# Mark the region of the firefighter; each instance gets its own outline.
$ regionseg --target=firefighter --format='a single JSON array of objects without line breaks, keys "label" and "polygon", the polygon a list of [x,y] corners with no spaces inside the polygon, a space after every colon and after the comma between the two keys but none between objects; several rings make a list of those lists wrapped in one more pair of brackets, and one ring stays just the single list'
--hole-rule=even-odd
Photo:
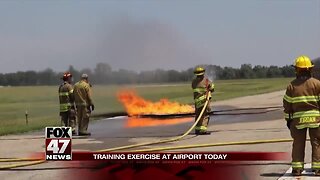
[{"label": "firefighter", "polygon": [[89,136],[92,134],[91,133],[87,131],[89,122],[89,118],[92,111],[94,111],[94,106],[91,95],[91,89],[90,85],[88,81],[88,75],[86,74],[82,74],[81,76],[81,80],[74,85],[74,91],[75,101],[77,109],[78,127],[78,131],[79,136]]},{"label": "firefighter", "polygon": [[300,176],[304,168],[305,145],[306,139],[306,135],[308,128],[312,149],[312,168],[316,176],[320,176],[320,130],[319,126],[320,122],[319,102],[320,86],[320,81],[312,77],[311,71],[314,66],[311,61],[309,57],[305,56],[299,56],[295,61],[294,65],[296,73],[296,77],[287,87],[287,89],[283,99],[283,104],[284,108],[285,118],[287,121],[287,126],[290,130],[291,135],[293,139],[292,154],[292,174],[295,176]]},{"label": "firefighter", "polygon": [[61,79],[65,82],[59,86],[59,91],[58,89],[59,94],[60,110],[60,112],[61,120],[64,125],[72,128],[72,134],[75,135],[76,133],[75,129],[76,127],[76,122],[74,100],[73,87],[71,83],[72,83],[72,74],[66,71]]},{"label": "firefighter", "polygon": [[[193,79],[192,84],[192,86],[195,104],[195,112],[196,116],[195,118],[196,120],[199,116],[205,104],[208,95],[211,100],[211,94],[214,90],[214,85],[208,78],[204,76],[206,70],[202,67],[196,67],[193,73],[197,76]],[[207,128],[209,121],[209,112],[211,111],[209,102],[201,118],[197,124],[195,128],[195,134],[200,135],[210,134],[211,133],[207,132]]]}]

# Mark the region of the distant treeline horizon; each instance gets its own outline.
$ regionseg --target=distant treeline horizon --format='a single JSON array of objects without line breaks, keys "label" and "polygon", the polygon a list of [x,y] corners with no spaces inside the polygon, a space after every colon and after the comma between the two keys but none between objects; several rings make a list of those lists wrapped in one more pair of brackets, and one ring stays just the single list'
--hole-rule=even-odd
[{"label": "distant treeline horizon", "polygon": [[[158,69],[154,70],[137,72],[125,69],[113,70],[109,64],[105,63],[98,63],[94,69],[87,68],[80,70],[75,69],[71,64],[67,70],[72,73],[75,82],[79,80],[81,74],[85,73],[89,75],[89,81],[93,84],[134,84],[157,83],[167,83],[186,82],[191,81],[194,77],[193,71],[194,67],[182,71],[172,70],[166,70]],[[216,65],[203,65],[206,69],[206,74],[210,79],[217,80],[240,79],[268,78],[295,77],[295,73],[294,68],[290,65],[280,67],[278,66],[263,66],[259,65],[253,66],[250,64],[242,64],[240,68],[227,67],[223,67]],[[20,71],[13,73],[0,73],[0,86],[18,86],[41,85],[54,85],[61,84],[62,80],[61,79],[63,72],[56,72],[49,68],[41,71]],[[316,77],[320,77],[320,58],[318,58],[313,61],[316,66],[313,72]]]}]

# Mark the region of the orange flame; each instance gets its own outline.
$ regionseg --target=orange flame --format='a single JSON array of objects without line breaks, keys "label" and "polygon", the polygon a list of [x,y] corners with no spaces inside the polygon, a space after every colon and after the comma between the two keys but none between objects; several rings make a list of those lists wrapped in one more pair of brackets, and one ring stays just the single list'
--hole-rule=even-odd
[{"label": "orange flame", "polygon": [[193,121],[193,118],[184,118],[166,119],[158,119],[146,118],[142,118],[130,117],[127,122],[126,125],[127,128],[144,127],[161,126],[167,126],[184,123]]},{"label": "orange flame", "polygon": [[161,100],[157,102],[153,102],[146,100],[139,96],[135,93],[131,91],[120,91],[117,96],[119,101],[123,104],[129,116],[133,116],[151,114],[157,115],[168,114],[176,114],[189,113],[194,112],[194,108],[192,106],[188,105],[179,104],[178,102],[171,102],[167,99],[161,99]]}]

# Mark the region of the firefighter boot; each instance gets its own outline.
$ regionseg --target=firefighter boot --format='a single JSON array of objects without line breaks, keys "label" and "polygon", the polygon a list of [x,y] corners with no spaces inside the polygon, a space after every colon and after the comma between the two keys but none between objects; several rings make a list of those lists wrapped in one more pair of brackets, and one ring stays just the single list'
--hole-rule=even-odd
[{"label": "firefighter boot", "polygon": [[208,131],[204,132],[200,132],[199,135],[210,135],[212,133],[210,132],[206,132]]},{"label": "firefighter boot", "polygon": [[200,130],[195,130],[195,134],[198,135],[200,135]]},{"label": "firefighter boot", "polygon": [[303,170],[301,169],[293,169],[292,171],[292,175],[295,176],[301,176]]},{"label": "firefighter boot", "polygon": [[91,133],[89,132],[79,132],[79,136],[91,136]]},{"label": "firefighter boot", "polygon": [[316,176],[320,176],[320,170],[314,170],[312,171],[316,174],[313,174]]}]

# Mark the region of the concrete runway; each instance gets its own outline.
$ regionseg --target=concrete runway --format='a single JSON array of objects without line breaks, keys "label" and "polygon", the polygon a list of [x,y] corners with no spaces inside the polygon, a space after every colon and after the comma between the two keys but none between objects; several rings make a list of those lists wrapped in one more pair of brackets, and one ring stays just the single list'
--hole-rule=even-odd
[{"label": "concrete runway", "polygon": [[[163,120],[148,120],[147,123],[153,122],[158,126],[142,127],[127,127],[138,124],[134,122],[142,121],[146,119],[132,119],[125,117],[116,117],[118,118],[107,119],[91,122],[89,126],[89,131],[92,132],[92,136],[87,138],[74,137],[73,142],[73,150],[98,150],[125,145],[152,141],[175,136],[182,134],[192,125],[194,118],[190,117],[181,119],[184,123],[172,125],[165,125],[161,122],[180,121],[171,119]],[[181,141],[152,146],[157,147],[183,145],[204,143],[225,142],[266,139],[290,138],[290,134],[286,127],[281,109],[263,114],[249,115],[225,116],[212,116],[209,129],[213,134],[205,136],[197,136],[191,134]],[[0,137],[0,157],[24,157],[34,152],[43,152],[44,148],[44,131],[39,131],[20,135],[12,135]],[[21,168],[14,170],[8,170],[0,171],[0,179],[53,179],[66,177],[66,168],[60,162],[50,162],[44,164]],[[283,91],[266,94],[239,98],[224,101],[214,102],[214,110],[224,109],[254,107],[260,107],[281,105],[282,101]],[[291,152],[291,143],[277,143],[273,144],[245,145],[187,149],[178,151],[258,151],[287,152]],[[260,162],[255,165],[258,169],[257,173],[252,175],[254,179],[277,179],[284,175],[290,166],[288,162]],[[306,162],[310,162],[310,146],[307,142],[306,155]],[[140,147],[137,149],[147,148],[149,147]],[[1,162],[0,165],[5,165]]]}]

